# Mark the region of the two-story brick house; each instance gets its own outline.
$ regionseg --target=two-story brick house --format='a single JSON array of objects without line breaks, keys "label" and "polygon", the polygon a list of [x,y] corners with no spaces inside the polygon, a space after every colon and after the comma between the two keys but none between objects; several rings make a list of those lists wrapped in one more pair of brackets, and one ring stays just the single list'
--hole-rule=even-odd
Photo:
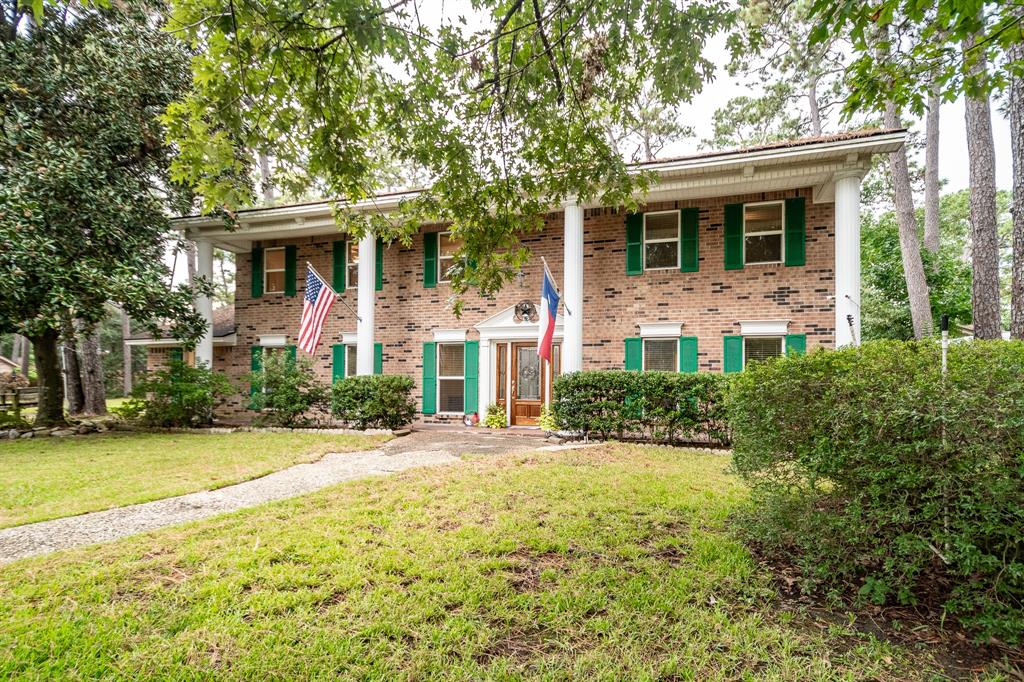
[{"label": "two-story brick house", "polygon": [[[272,349],[295,352],[307,260],[330,281],[344,300],[333,307],[312,363],[325,381],[376,372],[413,377],[424,421],[457,421],[496,402],[504,406],[512,424],[534,424],[541,405],[549,399],[551,377],[559,372],[614,368],[679,371],[740,371],[747,362],[787,351],[858,343],[860,320],[859,198],[861,182],[873,155],[895,151],[904,143],[904,131],[871,130],[641,164],[658,175],[639,213],[628,214],[619,208],[574,204],[552,207],[543,231],[521,237],[534,256],[519,276],[492,299],[467,294],[461,318],[452,313],[446,273],[457,247],[442,225],[424,227],[408,247],[382,244],[374,237],[352,242],[336,228],[329,203],[321,202],[241,211],[241,228],[228,232],[219,221],[198,217],[179,219],[178,224],[198,245],[200,274],[211,272],[214,245],[238,254],[233,330],[222,323],[197,346],[195,356],[239,381]],[[545,367],[536,355],[537,315],[543,256],[564,296],[555,331],[558,360]],[[384,194],[349,211],[390,211],[408,194]],[[159,364],[176,342],[148,342],[152,364]],[[245,402],[240,394],[225,416],[244,420]],[[209,302],[203,300],[198,309],[213,320]]]}]

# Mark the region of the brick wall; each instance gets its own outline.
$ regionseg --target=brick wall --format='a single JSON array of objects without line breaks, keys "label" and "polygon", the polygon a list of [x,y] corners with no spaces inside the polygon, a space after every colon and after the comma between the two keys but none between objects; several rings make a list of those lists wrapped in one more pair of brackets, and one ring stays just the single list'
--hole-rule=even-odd
[{"label": "brick wall", "polygon": [[[808,349],[834,345],[833,269],[834,261],[834,223],[833,204],[812,204],[810,188],[797,191],[752,194],[703,200],[651,203],[644,211],[698,207],[700,272],[658,271],[626,276],[624,214],[616,209],[587,209],[584,218],[584,369],[623,368],[625,338],[639,335],[638,323],[664,321],[683,322],[683,335],[697,336],[700,371],[722,371],[724,335],[739,334],[739,319],[790,319],[789,333],[806,334]],[[443,283],[432,289],[423,288],[423,239],[418,235],[409,249],[395,243],[384,250],[383,290],[376,293],[376,341],[383,343],[383,372],[410,376],[417,382],[416,399],[419,404],[422,367],[422,343],[433,340],[433,329],[467,329],[469,341],[478,338],[473,325],[525,298],[537,302],[540,282],[540,255],[545,257],[559,286],[562,281],[563,217],[560,212],[549,215],[544,232],[523,235],[522,242],[534,255],[521,281],[513,281],[491,299],[467,294],[461,319],[455,317],[449,305],[450,289]],[[286,334],[293,344],[301,313],[305,261],[329,278],[332,268],[332,242],[344,236],[339,235],[262,242],[261,246],[298,245],[298,295],[268,294],[252,300],[250,256],[239,254],[235,306],[238,344],[233,348],[216,347],[214,367],[224,370],[242,389],[241,377],[250,370],[250,348],[262,334]],[[728,203],[776,200],[796,196],[806,196],[806,265],[797,268],[781,265],[749,265],[741,270],[724,271],[723,234],[723,206]],[[317,373],[327,382],[331,375],[331,344],[342,343],[342,334],[356,332],[356,318],[340,301],[334,305],[314,361]],[[226,418],[243,418],[245,414],[241,395],[229,403]],[[357,294],[354,288],[343,293],[344,300],[355,310]]]}]

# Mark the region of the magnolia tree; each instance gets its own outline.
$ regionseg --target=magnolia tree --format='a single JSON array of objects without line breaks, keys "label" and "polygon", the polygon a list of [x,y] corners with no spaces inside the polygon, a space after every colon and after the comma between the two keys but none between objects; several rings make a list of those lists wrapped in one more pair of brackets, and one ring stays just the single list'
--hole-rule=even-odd
[{"label": "magnolia tree", "polygon": [[117,10],[33,2],[34,13],[17,0],[0,0],[0,265],[0,332],[18,332],[33,343],[41,392],[36,424],[49,425],[63,421],[63,395],[58,352],[58,337],[74,322],[92,328],[105,316],[107,302],[115,302],[135,320],[155,330],[162,320],[172,320],[172,333],[190,342],[203,333],[204,323],[191,309],[194,292],[187,288],[171,289],[169,272],[162,259],[165,242],[172,234],[167,216],[188,207],[188,199],[175,192],[167,171],[170,151],[158,117],[173,100],[182,96],[189,84],[188,57],[177,42],[162,30],[151,8],[120,3]]}]

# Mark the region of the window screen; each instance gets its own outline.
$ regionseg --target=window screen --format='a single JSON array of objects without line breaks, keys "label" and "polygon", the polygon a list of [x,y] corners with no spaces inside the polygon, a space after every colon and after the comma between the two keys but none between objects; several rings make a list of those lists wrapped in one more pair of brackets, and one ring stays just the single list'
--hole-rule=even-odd
[{"label": "window screen", "polygon": [[677,371],[678,367],[678,339],[645,339],[644,344],[644,371]]},{"label": "window screen", "polygon": [[445,282],[449,281],[448,271],[451,267],[454,261],[455,254],[461,246],[461,240],[453,239],[449,233],[440,233],[438,240],[438,282]]},{"label": "window screen", "polygon": [[264,288],[265,293],[280,293],[284,292],[285,279],[285,252],[284,248],[273,248],[265,250],[265,258],[264,275],[265,277]]},{"label": "window screen", "polygon": [[353,288],[358,286],[359,245],[358,241],[350,240],[347,242],[346,275],[346,288]]},{"label": "window screen", "polygon": [[441,412],[448,412],[461,413],[464,409],[464,344],[458,343],[456,344],[438,344],[438,374],[439,408]]},{"label": "window screen", "polygon": [[346,377],[356,376],[357,370],[357,346],[350,344],[345,347],[346,356],[345,373]]},{"label": "window screen", "polygon": [[766,360],[773,357],[777,357],[782,355],[782,345],[783,339],[780,337],[744,337],[744,364]]}]

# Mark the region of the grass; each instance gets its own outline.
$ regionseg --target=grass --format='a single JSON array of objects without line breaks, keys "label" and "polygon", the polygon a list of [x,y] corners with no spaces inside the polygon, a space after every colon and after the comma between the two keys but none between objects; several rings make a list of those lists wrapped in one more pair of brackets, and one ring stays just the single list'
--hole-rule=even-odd
[{"label": "grass", "polygon": [[[37,411],[37,406],[30,406],[22,409],[21,412],[21,417],[31,423],[35,418]],[[123,397],[116,398],[107,398],[105,402],[108,412],[113,408],[119,407],[129,398]],[[64,407],[67,408],[67,403],[65,400]]]},{"label": "grass", "polygon": [[163,433],[114,433],[64,438],[35,438],[0,442],[0,528],[142,502],[207,489],[212,489],[260,476],[299,463],[313,461],[329,451],[345,451],[372,448],[383,441],[383,437],[287,433],[177,434]]},{"label": "grass", "polygon": [[608,446],[580,451],[473,460],[461,466],[411,471],[394,477],[349,483],[306,496],[110,544],[19,562],[0,569],[0,678],[223,679],[641,679],[923,679],[938,671],[928,654],[873,639],[838,622],[821,623],[780,603],[768,577],[726,530],[726,515],[746,501],[746,490],[727,472],[727,457],[662,448]]}]

